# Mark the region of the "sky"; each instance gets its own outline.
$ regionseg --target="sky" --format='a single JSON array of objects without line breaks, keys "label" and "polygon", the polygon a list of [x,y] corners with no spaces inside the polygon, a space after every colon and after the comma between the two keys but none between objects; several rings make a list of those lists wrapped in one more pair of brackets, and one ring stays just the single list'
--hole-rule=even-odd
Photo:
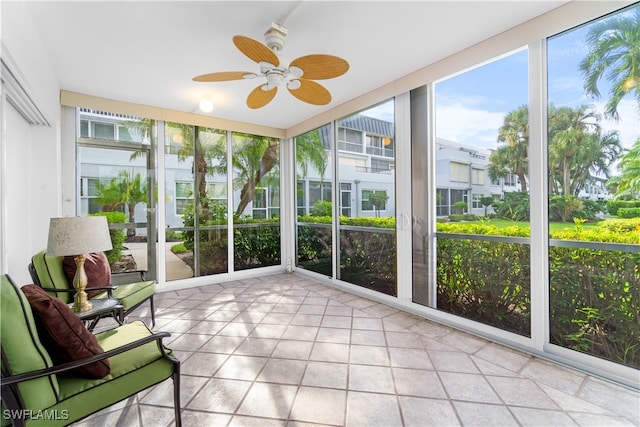
[{"label": "sky", "polygon": [[[479,148],[497,148],[497,129],[502,125],[506,114],[527,103],[528,96],[527,81],[527,50],[522,50],[457,76],[436,83],[436,135],[442,138]],[[583,79],[579,69],[579,64],[589,50],[584,41],[589,26],[585,25],[549,39],[547,47],[548,81],[548,101],[554,103],[556,107],[565,106],[575,108],[581,105],[593,105],[595,110],[601,114],[608,98],[609,82],[604,78],[598,83],[601,99],[593,99],[585,96],[583,88]],[[600,123],[604,131],[618,130],[622,147],[630,148],[640,134],[640,120],[639,107],[632,94],[628,94],[618,106],[620,122],[604,119]]]},{"label": "sky", "polygon": [[[473,147],[491,149],[498,147],[497,134],[506,114],[528,103],[528,53],[525,48],[458,75],[445,79],[435,84],[436,100],[436,133],[438,137]],[[597,112],[602,113],[609,89],[609,83],[604,78],[599,84],[601,99],[586,98],[583,89],[583,80],[578,67],[588,50],[584,40],[589,27],[585,25],[549,39],[547,50],[548,60],[548,99],[558,107],[567,106],[574,108],[583,105],[593,105]],[[604,131],[618,130],[622,147],[630,148],[640,134],[640,107],[629,93],[617,107],[621,118],[619,122],[603,119],[600,123]],[[393,104],[389,102],[364,113],[385,120],[393,120]]]}]

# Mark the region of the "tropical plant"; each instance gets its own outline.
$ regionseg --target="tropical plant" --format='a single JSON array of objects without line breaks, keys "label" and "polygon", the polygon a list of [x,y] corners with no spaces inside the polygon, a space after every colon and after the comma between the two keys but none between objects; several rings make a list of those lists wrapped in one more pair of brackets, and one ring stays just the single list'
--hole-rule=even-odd
[{"label": "tropical plant", "polygon": [[494,202],[495,201],[493,197],[491,196],[483,196],[480,198],[480,202],[484,208],[484,215],[487,216],[487,211],[488,207],[492,205]]},{"label": "tropical plant", "polygon": [[587,95],[596,98],[601,96],[598,86],[600,80],[604,75],[611,83],[608,100],[605,107],[605,115],[619,121],[618,105],[627,94],[633,94],[640,105],[640,6],[636,6],[628,13],[621,13],[591,26],[585,39],[589,49],[588,55],[580,62],[580,69],[584,78],[584,88]]},{"label": "tropical plant", "polygon": [[564,107],[557,108],[551,103],[549,109],[549,171],[551,192],[560,195],[578,195],[593,174],[598,173],[609,177],[609,167],[619,156],[621,149],[618,133],[614,131],[603,133],[599,124],[601,117],[594,111],[592,106],[583,105],[576,108]]},{"label": "tropical plant", "polygon": [[[117,177],[110,180],[106,185],[99,182],[96,185],[96,203],[102,205],[104,211],[114,211],[119,205],[123,204],[127,207],[129,223],[135,223],[135,208],[138,203],[147,203],[148,199],[147,181],[138,174],[132,176],[127,170],[121,170]],[[127,235],[130,237],[135,235],[135,228],[131,228],[127,230]]]},{"label": "tropical plant", "polygon": [[640,198],[640,137],[634,144],[622,157],[618,165],[618,168],[621,172],[616,181],[617,186],[614,198],[617,199],[629,199]]},{"label": "tropical plant", "polygon": [[499,129],[498,138],[498,142],[506,144],[499,147],[490,155],[488,171],[490,178],[495,180],[510,174],[514,174],[518,176],[521,186],[521,191],[527,191],[528,159],[529,133],[528,110],[527,105],[522,105],[515,110],[510,112],[505,116],[503,124]]}]

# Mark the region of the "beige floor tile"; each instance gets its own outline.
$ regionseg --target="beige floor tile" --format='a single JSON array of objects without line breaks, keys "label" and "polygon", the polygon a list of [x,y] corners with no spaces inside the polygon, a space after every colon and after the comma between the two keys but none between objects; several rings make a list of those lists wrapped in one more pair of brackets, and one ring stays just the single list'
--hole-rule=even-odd
[{"label": "beige floor tile", "polygon": [[481,403],[465,402],[460,402],[454,401],[453,404],[463,425],[466,426],[482,427],[491,426],[515,426],[519,424],[506,406],[485,404]]},{"label": "beige floor tile", "polygon": [[257,356],[269,357],[279,342],[279,340],[275,339],[251,337],[247,337],[237,348],[234,353],[238,355]]},{"label": "beige floor tile", "polygon": [[301,387],[295,400],[290,417],[293,420],[324,425],[334,425],[339,426],[344,425],[346,401],[346,390],[327,389],[311,387]]},{"label": "beige floor tile", "polygon": [[386,346],[386,341],[385,334],[381,331],[361,330],[351,330],[351,343],[356,344],[372,346]]},{"label": "beige floor tile", "polygon": [[435,370],[449,372],[480,373],[480,372],[469,356],[463,352],[456,352],[432,350],[428,352],[429,356]]},{"label": "beige floor tile", "polygon": [[437,372],[428,370],[418,370],[402,368],[393,368],[392,370],[395,380],[396,388],[398,394],[408,396],[445,399],[447,396],[439,378]]},{"label": "beige floor tile", "polygon": [[307,386],[324,387],[328,388],[347,389],[348,365],[346,364],[323,362],[312,362],[308,362],[301,384]]},{"label": "beige floor tile", "polygon": [[555,410],[559,408],[552,399],[549,398],[532,380],[523,378],[516,378],[487,376],[487,379],[495,391],[507,405],[533,408],[548,409]]},{"label": "beige floor tile", "polygon": [[251,385],[252,382],[235,380],[211,378],[204,386],[201,390],[191,401],[186,404],[186,409],[190,409],[221,413],[227,413],[231,414],[235,412]]},{"label": "beige floor tile", "polygon": [[404,348],[389,348],[392,366],[417,369],[433,369],[433,366],[426,351],[420,349]]},{"label": "beige floor tile", "polygon": [[459,373],[441,372],[439,375],[445,389],[450,399],[471,402],[477,402],[499,404],[503,403],[495,393],[490,385],[483,376],[474,374]]},{"label": "beige floor tile", "polygon": [[494,364],[514,372],[517,372],[533,357],[498,344],[490,344],[477,351],[474,355],[480,358],[488,361]]},{"label": "beige floor tile", "polygon": [[280,340],[273,353],[272,352],[272,357],[296,359],[306,360],[309,359],[313,345],[313,343],[309,341]]},{"label": "beige floor tile", "polygon": [[402,426],[402,421],[397,397],[392,395],[386,395],[349,391],[347,397],[347,402],[346,421],[345,426],[350,427],[362,426],[375,427],[389,427]]},{"label": "beige floor tile", "polygon": [[300,384],[303,375],[307,364],[307,362],[302,360],[282,359],[273,358],[268,360],[258,377],[256,381],[286,384]]},{"label": "beige floor tile", "polygon": [[312,360],[318,361],[337,362],[346,363],[349,359],[349,354],[350,346],[346,344],[315,342],[310,358]]},{"label": "beige floor tile", "polygon": [[430,426],[456,426],[460,425],[452,406],[450,402],[446,400],[431,399],[415,397],[400,396],[399,399],[404,425],[405,426],[425,427]]},{"label": "beige floor tile", "polygon": [[243,356],[237,355],[231,355],[218,370],[214,376],[218,378],[233,379],[253,381],[258,375],[268,360],[268,358],[264,357]]},{"label": "beige floor tile", "polygon": [[330,328],[324,327],[320,327],[316,339],[317,342],[324,342],[345,344],[349,344],[351,341],[352,330],[348,329]]},{"label": "beige floor tile", "polygon": [[297,386],[276,384],[258,383],[254,383],[237,412],[240,415],[281,419],[287,419],[297,392]]},{"label": "beige floor tile", "polygon": [[350,352],[350,363],[354,364],[367,365],[390,366],[390,360],[387,348],[385,347],[362,345],[352,345]]},{"label": "beige floor tile", "polygon": [[[183,426],[251,426],[270,427],[466,425],[471,426],[640,426],[640,393],[588,375],[488,341],[295,274],[279,274],[157,294],[157,331],[168,331],[173,335],[164,341],[181,361]],[[169,379],[72,426],[173,426],[173,383]],[[132,314],[148,322],[148,307]],[[116,326],[110,318],[98,325],[102,330]]]},{"label": "beige floor tile", "polygon": [[510,409],[520,423],[524,426],[534,427],[545,426],[572,426],[577,425],[573,419],[567,414],[561,411],[546,410],[538,409],[515,407],[511,407]]},{"label": "beige floor tile", "polygon": [[395,392],[395,385],[391,369],[392,368],[375,366],[357,365],[352,364],[349,368],[349,373],[348,386],[349,390],[394,394]]}]

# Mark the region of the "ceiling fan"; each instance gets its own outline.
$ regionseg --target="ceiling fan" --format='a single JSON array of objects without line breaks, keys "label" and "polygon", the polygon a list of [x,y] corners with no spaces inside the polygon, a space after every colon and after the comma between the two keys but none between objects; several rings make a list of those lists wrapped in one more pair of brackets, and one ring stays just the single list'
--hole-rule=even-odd
[{"label": "ceiling fan", "polygon": [[292,95],[303,102],[315,105],[326,105],[332,100],[331,95],[325,87],[315,81],[334,78],[344,74],[349,68],[348,62],[336,56],[321,54],[306,55],[293,60],[288,66],[281,64],[277,53],[283,48],[287,30],[284,26],[273,23],[265,35],[266,45],[248,37],[237,35],[233,37],[233,42],[238,49],[249,58],[260,65],[259,73],[244,71],[233,71],[210,73],[194,77],[193,81],[204,82],[213,82],[249,79],[260,77],[266,78],[266,82],[256,87],[248,96],[246,103],[249,108],[256,109],[263,107],[273,100],[279,88],[285,86]]}]

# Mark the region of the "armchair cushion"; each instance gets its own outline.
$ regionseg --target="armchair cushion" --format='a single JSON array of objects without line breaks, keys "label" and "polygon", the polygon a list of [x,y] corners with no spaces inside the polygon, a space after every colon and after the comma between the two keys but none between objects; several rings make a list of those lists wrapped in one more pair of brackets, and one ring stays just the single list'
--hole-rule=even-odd
[{"label": "armchair cushion", "polygon": [[[1,280],[0,309],[0,334],[3,362],[2,375],[16,375],[28,372],[52,367],[53,363],[46,349],[41,342],[34,321],[32,311],[29,306],[29,302],[19,288],[12,283],[7,275],[2,275]],[[41,408],[55,404],[59,388],[56,376],[50,376],[22,382],[17,386],[23,397],[26,406]],[[4,361],[11,367],[10,373],[4,371]]]},{"label": "armchair cushion", "polygon": [[[60,364],[83,359],[104,352],[94,335],[87,330],[80,319],[76,316],[68,305],[59,299],[53,297],[36,285],[30,284],[22,287],[22,291],[26,296],[33,311],[37,329],[41,340],[55,364]],[[104,378],[110,371],[109,359],[104,359],[75,369],[73,373],[86,378]]]},{"label": "armchair cushion", "polygon": [[[85,262],[84,266],[87,277],[87,286],[85,290],[89,299],[103,292],[103,290],[91,290],[91,288],[98,287],[106,287],[111,285],[111,269],[106,255],[102,252],[85,254]],[[64,272],[68,280],[70,287],[73,287],[73,281],[76,271],[75,257],[71,256],[64,256],[63,265]]]}]

